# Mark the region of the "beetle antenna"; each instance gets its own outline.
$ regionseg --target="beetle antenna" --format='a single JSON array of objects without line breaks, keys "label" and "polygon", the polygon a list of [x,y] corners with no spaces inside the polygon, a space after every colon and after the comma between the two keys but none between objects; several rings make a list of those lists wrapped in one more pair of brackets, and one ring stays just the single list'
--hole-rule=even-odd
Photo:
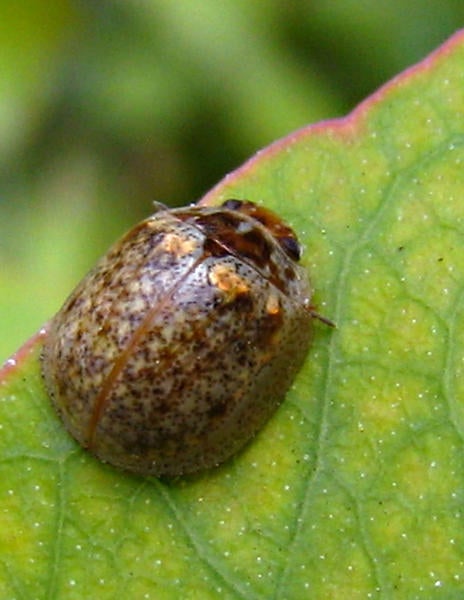
[{"label": "beetle antenna", "polygon": [[309,307],[308,311],[311,316],[312,317],[317,319],[323,323],[333,328],[336,328],[336,324],[330,319],[322,315],[313,309],[313,308]]}]

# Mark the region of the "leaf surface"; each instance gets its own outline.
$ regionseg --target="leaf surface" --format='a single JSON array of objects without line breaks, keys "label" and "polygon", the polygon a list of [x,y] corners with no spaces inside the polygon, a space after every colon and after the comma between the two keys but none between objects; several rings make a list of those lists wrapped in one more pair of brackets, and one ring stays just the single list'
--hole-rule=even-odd
[{"label": "leaf surface", "polygon": [[464,332],[464,33],[459,33],[431,56],[387,85],[346,118],[306,128],[264,150],[212,190],[202,201],[211,204],[230,197],[249,198],[276,210],[293,225],[305,247],[304,261],[313,281],[317,310],[336,321],[336,331],[317,323],[314,342],[305,365],[279,411],[246,450],[225,465],[198,477],[169,482],[128,476],[96,461],[72,441],[56,418],[42,385],[38,362],[41,334],[5,365],[0,377],[0,598],[136,598],[177,599],[424,598],[459,598],[464,592]]}]

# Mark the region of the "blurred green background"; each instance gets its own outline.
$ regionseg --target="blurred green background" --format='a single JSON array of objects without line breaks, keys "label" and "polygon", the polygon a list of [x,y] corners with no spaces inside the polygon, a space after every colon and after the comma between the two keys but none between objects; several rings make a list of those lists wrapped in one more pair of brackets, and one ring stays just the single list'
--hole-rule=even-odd
[{"label": "blurred green background", "polygon": [[269,0],[220,0],[184,1],[140,0],[110,1],[25,0],[20,3],[1,1],[0,49],[0,363],[57,310],[68,293],[109,244],[126,229],[151,212],[153,199],[172,205],[191,203],[260,148],[308,123],[343,115],[390,77],[425,56],[463,24],[464,4],[459,0],[369,2],[349,0],[325,2]]}]

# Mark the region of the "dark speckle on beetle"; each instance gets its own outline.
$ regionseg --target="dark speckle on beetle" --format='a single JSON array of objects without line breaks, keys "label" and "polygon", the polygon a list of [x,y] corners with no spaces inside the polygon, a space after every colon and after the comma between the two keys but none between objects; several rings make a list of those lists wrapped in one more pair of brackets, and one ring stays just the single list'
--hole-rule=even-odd
[{"label": "dark speckle on beetle", "polygon": [[218,207],[193,206],[171,210],[163,209],[136,226],[116,243],[77,287],[51,322],[42,355],[42,369],[46,387],[64,424],[78,442],[102,460],[124,470],[144,475],[175,476],[207,469],[226,461],[250,440],[279,406],[304,360],[310,343],[312,326],[311,291],[305,271],[298,265],[300,246],[293,230],[272,212],[249,201],[228,200]]}]

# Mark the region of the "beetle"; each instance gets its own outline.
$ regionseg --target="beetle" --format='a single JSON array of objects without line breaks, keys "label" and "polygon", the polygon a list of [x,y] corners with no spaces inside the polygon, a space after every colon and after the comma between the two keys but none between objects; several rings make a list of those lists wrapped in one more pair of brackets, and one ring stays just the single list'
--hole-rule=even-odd
[{"label": "beetle", "polygon": [[310,344],[313,318],[333,324],[316,313],[311,306],[312,291],[305,271],[298,263],[302,249],[293,230],[275,213],[250,201],[231,199],[216,207],[195,205],[172,209],[160,207],[156,213],[133,228],[118,241],[79,284],[50,323],[41,358],[44,381],[55,408],[71,435],[85,448],[105,462],[136,474],[173,477],[202,470],[222,463],[246,445],[280,405],[305,358]]}]

